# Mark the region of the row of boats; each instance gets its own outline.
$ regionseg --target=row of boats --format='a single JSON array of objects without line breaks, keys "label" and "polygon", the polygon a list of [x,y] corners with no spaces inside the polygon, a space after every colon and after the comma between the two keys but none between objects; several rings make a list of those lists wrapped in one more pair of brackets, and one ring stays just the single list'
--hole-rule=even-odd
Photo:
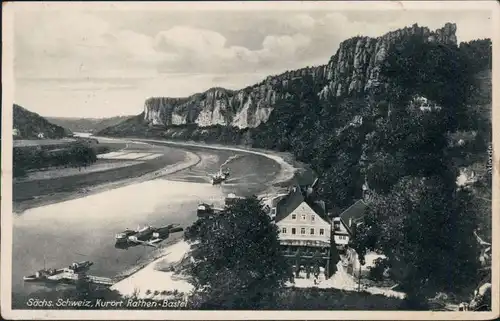
[{"label": "row of boats", "polygon": [[[169,225],[158,227],[149,226],[139,227],[135,229],[127,229],[115,235],[115,247],[121,249],[127,249],[134,246],[140,245],[152,247],[158,247],[158,244],[167,239],[173,233],[182,232],[184,229],[177,224],[167,224]],[[80,274],[84,274],[94,263],[90,261],[73,262],[69,267],[55,269],[42,269],[31,275],[22,277],[27,282],[61,282],[74,281],[78,280]],[[223,210],[206,203],[200,203],[197,209],[197,216],[200,217],[213,215]],[[226,199],[226,204],[230,203],[232,199],[239,198],[230,193]]]},{"label": "row of boats", "polygon": [[[177,224],[169,224],[169,225],[158,227],[149,226],[139,227],[135,229],[127,229],[115,235],[115,247],[121,249],[127,249],[134,246],[140,245],[152,247],[158,247],[158,244],[167,239],[171,233],[181,232],[184,229]],[[85,275],[88,270],[94,263],[90,261],[73,262],[69,267],[54,269],[42,269],[31,275],[22,277],[27,282],[73,282],[78,280],[81,275]],[[198,217],[214,214],[222,210],[216,208],[212,205],[203,203],[198,206],[197,213]],[[219,172],[211,176],[212,185],[220,184],[228,179],[230,175],[230,171],[221,169]],[[234,194],[230,194],[228,199],[235,198]]]},{"label": "row of boats", "polygon": [[[141,245],[153,247],[157,247],[159,243],[168,238],[171,233],[179,232],[183,231],[183,228],[175,224],[169,224],[169,225],[158,227],[147,226],[134,229],[128,229],[115,235],[116,242],[114,247],[124,249],[133,246]],[[82,261],[80,262],[74,262],[67,267],[55,269],[54,268],[46,269],[45,267],[31,275],[24,276],[23,279],[26,282],[62,283],[74,283],[86,275],[86,273],[94,263],[90,261]]]},{"label": "row of boats", "polygon": [[141,245],[153,247],[157,247],[157,244],[168,238],[170,234],[183,231],[183,228],[176,224],[171,224],[161,227],[153,227],[151,226],[139,227],[133,230],[131,229],[127,229],[115,235],[116,242],[115,247],[120,248],[127,248],[132,246]]}]

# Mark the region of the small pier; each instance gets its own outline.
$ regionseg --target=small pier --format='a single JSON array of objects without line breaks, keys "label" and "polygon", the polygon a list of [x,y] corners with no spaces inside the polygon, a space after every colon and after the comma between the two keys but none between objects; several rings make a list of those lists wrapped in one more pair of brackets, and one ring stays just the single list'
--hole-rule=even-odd
[{"label": "small pier", "polygon": [[93,275],[89,275],[85,273],[64,273],[60,276],[59,281],[64,282],[74,283],[80,280],[84,280],[90,283],[95,284],[107,286],[112,286],[115,282],[114,280],[110,278],[97,276]]},{"label": "small pier", "polygon": [[111,278],[95,276],[91,275],[87,275],[86,277],[89,282],[95,284],[110,286],[111,286],[115,283]]}]

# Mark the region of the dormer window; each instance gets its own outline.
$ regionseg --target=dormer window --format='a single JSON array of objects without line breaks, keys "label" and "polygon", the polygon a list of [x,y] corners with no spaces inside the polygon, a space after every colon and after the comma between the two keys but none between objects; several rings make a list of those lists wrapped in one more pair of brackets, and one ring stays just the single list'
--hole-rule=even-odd
[{"label": "dormer window", "polygon": [[333,225],[335,231],[339,231],[340,229],[340,223],[339,221],[335,221]]}]

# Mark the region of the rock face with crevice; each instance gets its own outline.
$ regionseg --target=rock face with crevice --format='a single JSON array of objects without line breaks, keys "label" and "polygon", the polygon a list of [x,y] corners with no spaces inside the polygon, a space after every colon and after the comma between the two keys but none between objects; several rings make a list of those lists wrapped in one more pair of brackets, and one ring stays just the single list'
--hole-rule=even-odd
[{"label": "rock face with crevice", "polygon": [[152,97],[146,100],[144,107],[144,120],[148,125],[164,127],[172,125],[191,124],[203,127],[215,125],[223,125],[241,128],[253,128],[267,121],[274,107],[275,102],[287,95],[285,88],[290,81],[308,75],[312,76],[322,88],[318,93],[323,99],[331,95],[339,97],[347,95],[368,93],[377,90],[383,90],[387,84],[381,76],[381,70],[389,52],[404,39],[411,36],[418,36],[428,41],[457,45],[456,30],[456,24],[448,23],[442,28],[432,31],[425,27],[415,25],[387,33],[377,38],[363,37],[356,37],[343,41],[335,54],[326,65],[304,68],[269,77],[255,85],[237,91],[220,88],[212,88],[204,92],[184,98]]}]

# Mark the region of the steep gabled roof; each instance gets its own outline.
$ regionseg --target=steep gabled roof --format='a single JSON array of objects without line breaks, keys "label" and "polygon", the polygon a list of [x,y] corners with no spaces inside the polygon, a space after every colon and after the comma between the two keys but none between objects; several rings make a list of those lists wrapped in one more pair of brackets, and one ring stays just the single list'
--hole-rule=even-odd
[{"label": "steep gabled roof", "polygon": [[349,221],[352,220],[352,222],[354,222],[362,218],[364,215],[367,208],[367,204],[362,200],[359,200],[356,202],[340,214],[340,218],[343,220],[347,227],[349,225]]},{"label": "steep gabled roof", "polygon": [[306,200],[307,204],[315,211],[315,213],[328,223],[331,223],[331,220],[328,215],[326,208],[325,202],[321,201],[311,202]]},{"label": "steep gabled roof", "polygon": [[304,202],[319,216],[324,220],[329,223],[331,221],[327,214],[325,203],[321,201],[313,201],[308,199],[304,196],[304,192],[301,187],[297,186],[291,190],[289,195],[283,198],[278,202],[277,206],[277,211],[275,219],[275,222],[278,222],[285,218]]},{"label": "steep gabled roof", "polygon": [[283,198],[278,202],[277,207],[275,221],[277,222],[285,218],[297,208],[304,201],[304,197],[299,187],[294,187],[289,194],[289,195]]}]

